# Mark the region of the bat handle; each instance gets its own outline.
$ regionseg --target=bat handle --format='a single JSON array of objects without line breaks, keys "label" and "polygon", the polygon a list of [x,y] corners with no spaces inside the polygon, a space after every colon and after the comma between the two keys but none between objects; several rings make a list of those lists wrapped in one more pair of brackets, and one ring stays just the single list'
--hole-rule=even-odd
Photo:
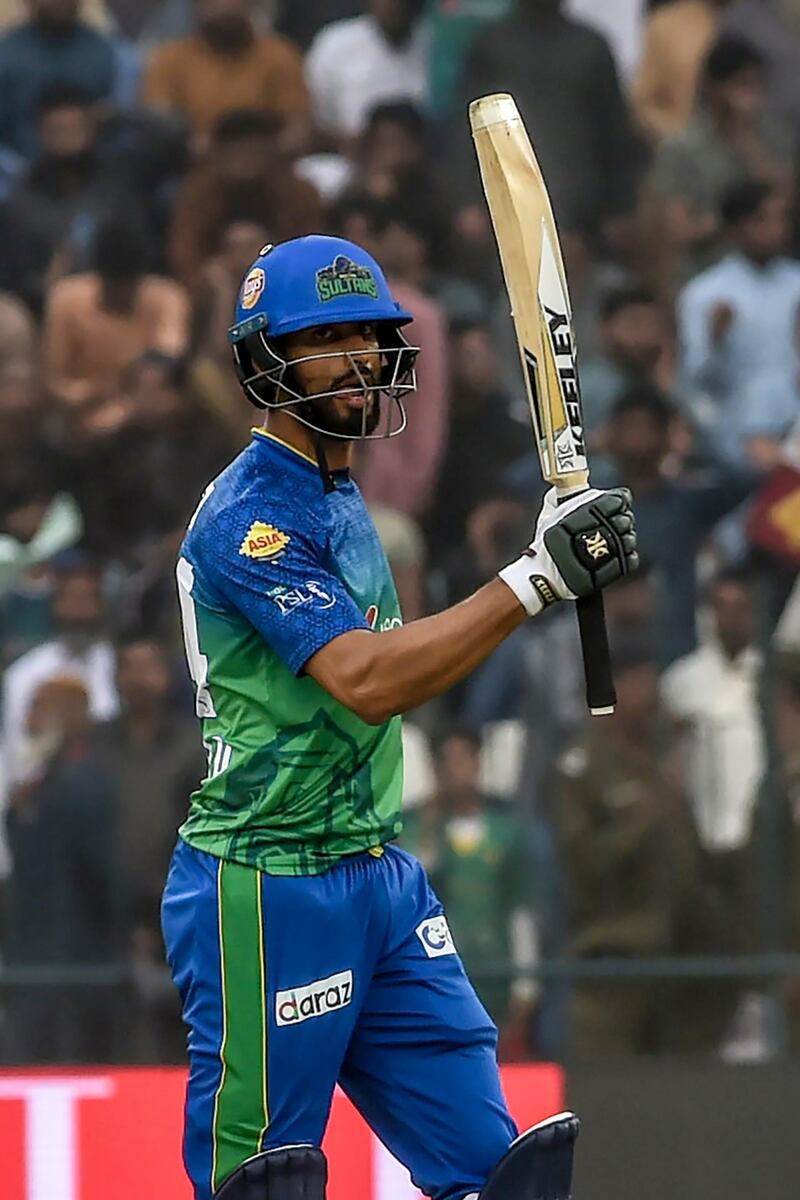
[{"label": "bat handle", "polygon": [[613,679],[602,592],[599,591],[587,597],[579,598],[576,603],[585,674],[587,704],[593,716],[613,714],[616,704],[616,694]]}]

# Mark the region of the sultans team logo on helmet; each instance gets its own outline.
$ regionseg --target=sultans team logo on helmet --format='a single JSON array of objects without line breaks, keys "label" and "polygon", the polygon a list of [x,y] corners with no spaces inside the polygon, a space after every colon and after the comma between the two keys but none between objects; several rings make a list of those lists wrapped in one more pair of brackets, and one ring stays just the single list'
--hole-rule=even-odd
[{"label": "sultans team logo on helmet", "polygon": [[358,264],[345,255],[337,255],[332,264],[317,271],[316,276],[317,293],[321,302],[326,303],[343,296],[367,296],[374,300],[379,300],[379,290],[373,273],[367,266]]}]

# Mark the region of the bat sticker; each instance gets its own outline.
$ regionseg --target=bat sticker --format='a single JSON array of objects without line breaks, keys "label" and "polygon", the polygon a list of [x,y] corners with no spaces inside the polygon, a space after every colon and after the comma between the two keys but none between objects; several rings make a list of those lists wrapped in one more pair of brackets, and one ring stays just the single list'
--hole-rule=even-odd
[{"label": "bat sticker", "polygon": [[588,470],[576,360],[576,355],[568,297],[563,284],[549,230],[543,220],[538,296],[542,311],[542,318],[548,334],[544,341],[545,363],[549,386],[548,393],[552,398],[549,414],[557,475]]}]

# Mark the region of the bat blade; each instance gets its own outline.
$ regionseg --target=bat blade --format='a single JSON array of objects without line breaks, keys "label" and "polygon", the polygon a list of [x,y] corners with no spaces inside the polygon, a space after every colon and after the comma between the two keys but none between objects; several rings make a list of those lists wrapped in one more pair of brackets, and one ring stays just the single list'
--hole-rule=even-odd
[{"label": "bat blade", "polygon": [[[589,478],[571,307],[558,234],[546,185],[517,106],[510,94],[497,94],[472,101],[469,115],[483,186],[495,234],[517,340],[534,435],[544,479],[556,486],[565,498],[589,487]],[[589,707],[594,714],[611,712],[616,704],[601,593],[577,602]]]}]

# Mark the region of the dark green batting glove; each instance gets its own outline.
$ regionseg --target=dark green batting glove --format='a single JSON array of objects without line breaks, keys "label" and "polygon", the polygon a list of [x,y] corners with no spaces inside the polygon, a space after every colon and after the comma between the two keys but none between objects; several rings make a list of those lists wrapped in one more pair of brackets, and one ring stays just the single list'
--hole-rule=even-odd
[{"label": "dark green batting glove", "polygon": [[590,488],[560,503],[557,490],[551,487],[544,499],[533,541],[520,558],[498,573],[515,593],[530,615],[535,615],[554,601],[588,596],[638,569],[639,561],[631,492],[624,487],[605,491]]}]

